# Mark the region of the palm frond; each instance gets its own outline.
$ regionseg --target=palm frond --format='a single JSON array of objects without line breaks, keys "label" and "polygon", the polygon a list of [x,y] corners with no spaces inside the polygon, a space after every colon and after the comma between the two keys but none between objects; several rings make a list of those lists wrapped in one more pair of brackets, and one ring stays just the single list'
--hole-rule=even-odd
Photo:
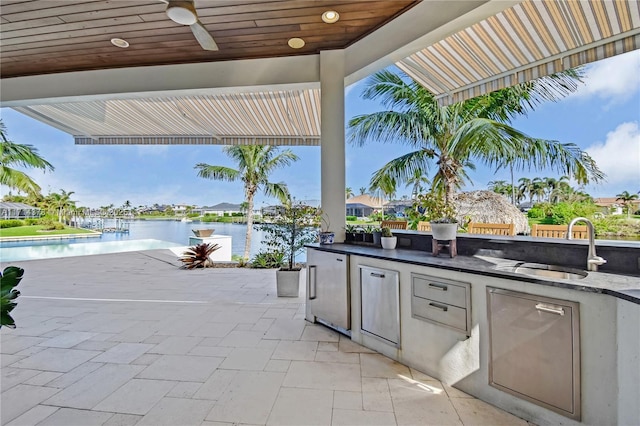
[{"label": "palm frond", "polygon": [[416,147],[422,147],[430,143],[428,127],[425,121],[425,115],[418,112],[410,112],[406,113],[391,111],[382,111],[375,113],[357,116],[352,118],[349,122],[348,141],[359,146],[363,146],[368,140],[376,140],[385,143],[404,143]]},{"label": "palm frond", "polygon": [[417,174],[424,174],[430,169],[430,161],[433,157],[429,151],[425,150],[421,150],[408,153],[390,161],[377,171],[373,175],[370,181],[370,188],[379,188],[384,187],[387,179],[392,179],[396,182],[406,182],[413,178]]},{"label": "palm frond", "polygon": [[240,171],[229,167],[221,166],[215,166],[204,163],[198,163],[194,168],[198,170],[198,177],[215,180],[235,181],[240,178]]},{"label": "palm frond", "polygon": [[264,185],[264,191],[267,196],[275,197],[284,204],[289,203],[290,196],[287,185],[282,182],[277,183],[266,182]]},{"label": "palm frond", "polygon": [[0,184],[10,187],[29,194],[37,194],[41,192],[41,187],[25,173],[15,169],[8,167],[4,165],[0,165]]}]

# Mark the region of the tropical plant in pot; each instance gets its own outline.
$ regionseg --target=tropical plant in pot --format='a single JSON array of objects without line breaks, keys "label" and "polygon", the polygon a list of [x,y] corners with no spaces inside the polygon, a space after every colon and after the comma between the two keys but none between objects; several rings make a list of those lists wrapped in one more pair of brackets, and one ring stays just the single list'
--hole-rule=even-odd
[{"label": "tropical plant in pot", "polygon": [[383,228],[378,227],[374,227],[372,228],[373,240],[373,244],[379,246],[381,245],[382,229]]},{"label": "tropical plant in pot", "polygon": [[364,229],[364,236],[363,238],[364,242],[371,243],[375,242],[374,241],[373,231],[373,227],[371,226],[365,226]]},{"label": "tropical plant in pot", "polygon": [[383,249],[395,249],[397,242],[397,237],[393,235],[391,229],[388,227],[383,227],[381,233],[381,244]]},{"label": "tropical plant in pot", "polygon": [[419,194],[413,204],[412,213],[413,219],[429,221],[431,225],[432,233],[434,239],[443,241],[456,239],[458,224],[454,207],[447,203],[443,195],[435,191],[424,194]]},{"label": "tropical plant in pot", "polygon": [[298,297],[299,289],[301,268],[295,262],[296,255],[302,251],[306,245],[315,242],[317,238],[317,228],[319,224],[320,216],[318,209],[301,204],[290,197],[286,203],[271,223],[266,223],[260,226],[264,234],[263,242],[267,247],[268,252],[284,253],[284,262],[276,272],[277,297]]},{"label": "tropical plant in pot", "polygon": [[333,244],[335,236],[334,232],[330,230],[330,224],[328,216],[324,213],[318,210],[318,215],[321,220],[321,224],[320,222],[321,229],[318,236],[319,242],[321,244]]},{"label": "tropical plant in pot", "polygon": [[352,224],[347,224],[345,227],[345,242],[353,242],[355,239],[356,226]]}]

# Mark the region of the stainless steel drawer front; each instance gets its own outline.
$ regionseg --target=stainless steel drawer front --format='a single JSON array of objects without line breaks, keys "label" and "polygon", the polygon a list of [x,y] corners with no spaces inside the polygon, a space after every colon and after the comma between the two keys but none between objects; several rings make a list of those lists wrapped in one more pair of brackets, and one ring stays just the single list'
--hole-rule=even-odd
[{"label": "stainless steel drawer front", "polygon": [[490,348],[489,381],[492,386],[547,408],[574,419],[580,419],[580,349],[579,326],[579,304],[572,302],[488,287],[487,294]]},{"label": "stainless steel drawer front", "polygon": [[347,255],[308,249],[307,254],[307,263],[308,267],[307,278],[307,302],[310,306],[310,310],[314,316],[333,326],[346,330],[350,329],[351,312],[350,307],[350,288],[348,278],[349,263]]},{"label": "stainless steel drawer front", "polygon": [[398,347],[400,346],[399,276],[396,271],[360,266],[361,304],[361,331],[381,339]]},{"label": "stainless steel drawer front", "polygon": [[414,297],[412,300],[412,312],[414,316],[433,321],[449,327],[453,327],[462,331],[466,331],[467,319],[467,310],[451,305],[444,304],[438,301]]},{"label": "stainless steel drawer front", "polygon": [[414,296],[437,301],[447,304],[457,306],[461,308],[466,308],[466,299],[467,301],[466,287],[461,285],[452,283],[451,281],[414,274],[413,279],[413,292]]},{"label": "stainless steel drawer front", "polygon": [[471,285],[468,283],[420,274],[412,273],[412,293],[411,297],[412,317],[451,328],[470,337],[471,321]]}]

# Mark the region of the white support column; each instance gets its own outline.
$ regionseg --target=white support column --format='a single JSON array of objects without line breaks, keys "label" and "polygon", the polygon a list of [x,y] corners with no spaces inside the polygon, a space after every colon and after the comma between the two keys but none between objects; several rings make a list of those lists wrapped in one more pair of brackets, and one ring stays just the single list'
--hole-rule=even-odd
[{"label": "white support column", "polygon": [[320,51],[321,112],[321,204],[323,211],[330,223],[330,230],[335,232],[335,242],[344,242],[345,233],[344,229],[346,212],[345,193],[345,120],[344,89],[345,59],[344,50]]}]

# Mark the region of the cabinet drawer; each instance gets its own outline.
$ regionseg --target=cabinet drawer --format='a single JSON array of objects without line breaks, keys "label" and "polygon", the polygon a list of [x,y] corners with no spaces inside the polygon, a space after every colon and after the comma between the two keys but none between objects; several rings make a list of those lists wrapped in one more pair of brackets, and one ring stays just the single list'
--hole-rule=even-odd
[{"label": "cabinet drawer", "polygon": [[437,301],[415,297],[412,297],[412,316],[431,321],[447,326],[452,327],[464,332],[467,332],[467,310],[451,305],[447,305]]},{"label": "cabinet drawer", "polygon": [[412,274],[413,295],[421,298],[456,306],[460,308],[467,308],[467,299],[469,288],[469,284],[447,280],[439,278],[431,277],[424,275]]}]

